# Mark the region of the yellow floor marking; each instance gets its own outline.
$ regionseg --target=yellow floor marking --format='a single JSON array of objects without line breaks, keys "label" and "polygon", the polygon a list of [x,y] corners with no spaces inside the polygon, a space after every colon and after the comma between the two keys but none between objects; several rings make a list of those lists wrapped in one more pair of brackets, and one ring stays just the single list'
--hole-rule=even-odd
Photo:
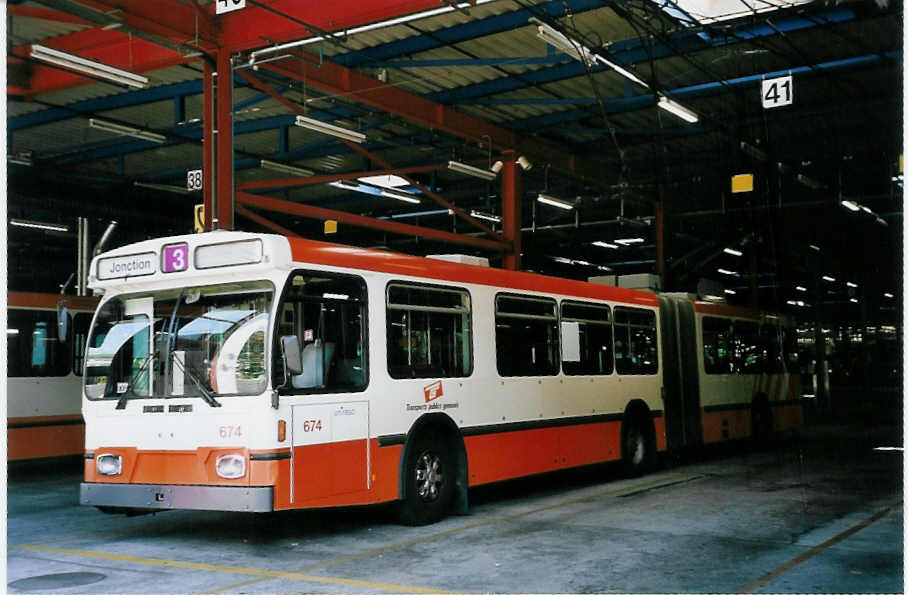
[{"label": "yellow floor marking", "polygon": [[284,579],[308,582],[339,584],[354,587],[375,589],[386,592],[392,591],[396,592],[415,593],[446,594],[451,592],[440,590],[352,579],[311,575],[299,572],[270,570],[253,568],[167,560],[151,558],[144,558],[119,554],[113,554],[101,552],[30,545],[21,545],[17,549],[55,553],[151,565],[197,570],[227,573],[253,575],[270,579]]},{"label": "yellow floor marking", "polygon": [[884,517],[895,507],[902,503],[898,503],[881,510],[872,516],[831,538],[815,546],[811,547],[801,554],[750,582],[736,589],[734,593],[749,593],[753,592],[797,566],[832,546],[846,539]]},{"label": "yellow floor marking", "polygon": [[[612,496],[618,496],[627,493],[657,488],[706,477],[700,474],[685,474],[662,479],[658,481],[624,487],[600,492],[587,496],[566,500],[550,505],[504,516],[460,526],[448,530],[401,542],[397,542],[379,548],[375,548],[340,558],[314,563],[301,568],[296,572],[304,572],[339,564],[376,555],[445,537],[477,528],[485,527],[576,504],[589,502],[602,498]],[[264,578],[231,585],[227,585],[208,591],[202,592],[198,595],[210,595],[216,593],[233,591],[239,587],[269,579]]]}]

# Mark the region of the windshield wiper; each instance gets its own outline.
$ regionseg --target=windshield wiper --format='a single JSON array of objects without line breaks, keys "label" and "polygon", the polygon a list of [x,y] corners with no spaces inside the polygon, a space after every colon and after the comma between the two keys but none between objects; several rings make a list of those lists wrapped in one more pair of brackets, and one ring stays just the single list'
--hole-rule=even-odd
[{"label": "windshield wiper", "polygon": [[118,401],[115,409],[120,410],[124,409],[129,398],[130,393],[134,393],[134,386],[140,375],[145,372],[152,358],[149,354],[140,367],[133,375],[130,379],[124,392]]},{"label": "windshield wiper", "polygon": [[183,372],[185,374],[192,380],[204,401],[212,407],[221,407],[222,405],[214,397],[212,392],[206,389],[199,379],[195,370],[190,366],[186,366],[178,359],[174,359],[174,360]]}]

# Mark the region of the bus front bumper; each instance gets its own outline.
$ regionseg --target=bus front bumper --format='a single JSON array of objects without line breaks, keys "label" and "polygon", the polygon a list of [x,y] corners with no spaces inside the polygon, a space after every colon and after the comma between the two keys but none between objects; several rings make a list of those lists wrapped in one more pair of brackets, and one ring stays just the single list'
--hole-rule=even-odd
[{"label": "bus front bumper", "polygon": [[217,486],[84,483],[80,484],[80,505],[118,508],[162,510],[181,509],[250,512],[270,512],[274,510],[272,486],[251,487],[247,486]]}]

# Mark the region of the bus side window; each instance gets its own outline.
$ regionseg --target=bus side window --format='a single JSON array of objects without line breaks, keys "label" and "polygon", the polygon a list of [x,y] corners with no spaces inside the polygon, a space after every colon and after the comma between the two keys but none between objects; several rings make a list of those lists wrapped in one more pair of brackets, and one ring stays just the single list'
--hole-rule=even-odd
[{"label": "bus side window", "polygon": [[[611,374],[613,370],[613,342],[610,310],[608,306],[593,304],[583,304],[572,302],[562,302],[561,307],[562,333],[567,325],[576,325],[579,336],[579,359],[570,362],[565,355],[562,364],[562,369],[566,375],[604,375]],[[562,343],[567,353],[566,342],[562,336]]]},{"label": "bus side window", "polygon": [[630,375],[649,375],[658,373],[658,354],[656,320],[654,311],[637,308],[615,307],[614,312],[615,361],[616,370],[619,374]]},{"label": "bus side window", "polygon": [[555,300],[525,296],[498,294],[496,298],[495,322],[496,326],[496,359],[498,371],[501,376],[548,376],[557,375],[560,362],[560,349]]},{"label": "bus side window", "polygon": [[386,297],[388,373],[393,378],[423,378],[466,377],[472,373],[471,298],[466,290],[454,288],[400,283],[392,283],[387,288]]},{"label": "bus side window", "polygon": [[56,313],[48,311],[26,310],[16,310],[10,309],[8,313],[7,346],[7,377],[35,377],[66,376],[70,370],[70,359],[67,355],[69,347],[57,340],[57,332]]},{"label": "bus side window", "polygon": [[728,374],[732,372],[733,361],[732,354],[732,331],[731,320],[707,316],[702,318],[702,334],[704,365],[704,369],[707,374]]},{"label": "bus side window", "polygon": [[366,331],[366,288],[363,279],[355,276],[311,271],[301,271],[294,274],[288,281],[279,312],[273,352],[274,386],[281,386],[284,382],[282,353],[278,342],[282,336],[296,335],[302,348],[303,373],[290,378],[285,389],[289,392],[342,392],[363,390],[367,382]]},{"label": "bus side window", "polygon": [[765,359],[765,353],[759,335],[759,324],[752,322],[735,321],[734,326],[734,367],[736,373],[751,374],[761,373]]}]

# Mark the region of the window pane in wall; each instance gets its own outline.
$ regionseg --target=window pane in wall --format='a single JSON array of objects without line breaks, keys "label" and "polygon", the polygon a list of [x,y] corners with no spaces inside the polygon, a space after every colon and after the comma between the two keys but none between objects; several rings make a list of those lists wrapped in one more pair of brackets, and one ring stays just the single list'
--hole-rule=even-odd
[{"label": "window pane in wall", "polygon": [[496,299],[496,357],[499,374],[503,376],[535,376],[556,375],[559,367],[559,335],[557,326],[556,305],[554,300],[538,298],[498,295]]},{"label": "window pane in wall", "polygon": [[610,374],[613,370],[613,345],[610,309],[606,306],[563,302],[561,306],[562,325],[569,324],[575,324],[579,332],[579,361],[562,361],[562,369],[566,375],[603,375]]},{"label": "window pane in wall", "polygon": [[614,311],[615,361],[615,369],[619,374],[636,375],[656,374],[658,370],[658,350],[655,312],[637,308],[616,307]]},{"label": "window pane in wall", "polygon": [[387,306],[388,370],[392,378],[436,378],[469,376],[472,371],[470,297],[468,291],[441,287],[403,284],[394,283],[387,288]]},{"label": "window pane in wall", "polygon": [[7,338],[7,377],[32,377],[65,376],[70,372],[69,348],[58,340],[56,314],[52,311],[8,310]]}]

